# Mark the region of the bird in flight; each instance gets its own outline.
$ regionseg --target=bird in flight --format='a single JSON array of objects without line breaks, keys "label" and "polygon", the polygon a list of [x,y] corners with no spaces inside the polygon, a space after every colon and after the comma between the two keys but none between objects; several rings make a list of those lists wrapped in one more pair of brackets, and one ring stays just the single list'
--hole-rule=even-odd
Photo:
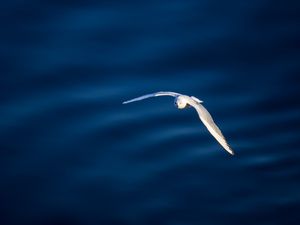
[{"label": "bird in flight", "polygon": [[228,144],[226,140],[221,131],[215,123],[211,115],[201,103],[204,102],[193,96],[189,96],[180,94],[179,93],[171,92],[160,91],[158,92],[157,92],[145,95],[126,101],[123,102],[123,104],[126,104],[142,100],[148,98],[162,96],[171,96],[175,98],[174,102],[175,106],[179,109],[183,109],[191,106],[194,107],[198,114],[200,119],[206,127],[211,134],[219,143],[226,151],[232,155],[234,155],[234,153],[230,146]]}]

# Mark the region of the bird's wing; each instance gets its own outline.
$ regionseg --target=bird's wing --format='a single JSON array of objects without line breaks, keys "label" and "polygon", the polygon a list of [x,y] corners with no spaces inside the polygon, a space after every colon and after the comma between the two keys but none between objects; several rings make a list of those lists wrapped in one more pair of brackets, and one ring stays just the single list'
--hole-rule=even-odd
[{"label": "bird's wing", "polygon": [[142,100],[147,98],[161,96],[169,96],[176,97],[180,95],[181,95],[181,94],[173,92],[168,92],[161,91],[157,92],[149,94],[144,95],[127,101],[122,102],[124,103],[122,104],[127,104],[133,102]]},{"label": "bird's wing", "polygon": [[189,104],[195,108],[201,120],[215,139],[219,142],[222,147],[232,155],[234,155],[234,153],[230,146],[228,144],[226,140],[221,131],[215,123],[211,115],[210,114],[202,104],[198,103],[193,100],[191,100],[190,99]]}]

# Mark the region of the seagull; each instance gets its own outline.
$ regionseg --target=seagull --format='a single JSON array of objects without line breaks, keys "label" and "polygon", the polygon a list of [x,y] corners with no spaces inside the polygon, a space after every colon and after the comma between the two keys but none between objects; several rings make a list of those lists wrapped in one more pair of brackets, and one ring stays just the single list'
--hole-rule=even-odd
[{"label": "seagull", "polygon": [[211,134],[219,143],[226,151],[232,155],[234,155],[234,153],[230,146],[228,144],[226,140],[221,131],[215,123],[211,115],[201,103],[203,103],[203,101],[202,101],[197,98],[193,96],[189,96],[180,94],[175,92],[163,91],[153,93],[144,95],[127,101],[124,101],[123,104],[126,104],[142,100],[153,97],[164,96],[171,96],[175,98],[174,102],[175,106],[179,109],[182,109],[187,108],[192,106],[196,110],[198,114],[200,119],[206,127]]}]

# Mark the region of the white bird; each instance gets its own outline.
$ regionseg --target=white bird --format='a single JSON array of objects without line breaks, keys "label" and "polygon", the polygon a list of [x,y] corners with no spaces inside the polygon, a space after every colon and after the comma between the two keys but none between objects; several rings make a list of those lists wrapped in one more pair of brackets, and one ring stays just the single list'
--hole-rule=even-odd
[{"label": "white bird", "polygon": [[232,155],[234,155],[234,153],[230,146],[228,144],[225,138],[220,130],[213,120],[210,114],[206,109],[201,103],[204,102],[193,96],[188,96],[173,92],[169,92],[159,91],[159,92],[148,94],[123,102],[123,104],[127,104],[133,102],[142,100],[147,98],[161,96],[170,96],[175,97],[174,103],[177,108],[179,109],[183,109],[188,107],[191,106],[195,108],[199,116],[199,117],[213,137],[215,138],[224,149]]}]

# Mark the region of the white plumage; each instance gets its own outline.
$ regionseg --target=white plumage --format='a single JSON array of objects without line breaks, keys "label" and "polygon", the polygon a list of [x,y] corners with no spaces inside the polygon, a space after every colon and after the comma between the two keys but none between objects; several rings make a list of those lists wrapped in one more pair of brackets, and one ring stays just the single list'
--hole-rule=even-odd
[{"label": "white plumage", "polygon": [[213,120],[212,116],[210,114],[206,109],[201,103],[204,102],[193,96],[189,96],[180,94],[175,92],[167,92],[161,91],[155,93],[144,95],[130,100],[123,102],[123,104],[127,104],[133,102],[142,100],[147,98],[161,96],[170,96],[175,97],[175,101],[174,102],[177,107],[177,108],[182,109],[186,108],[187,106],[191,106],[195,108],[198,114],[200,119],[214,138],[218,141],[223,148],[232,155],[234,155],[234,153],[230,146],[228,144],[225,138],[220,130]]}]

